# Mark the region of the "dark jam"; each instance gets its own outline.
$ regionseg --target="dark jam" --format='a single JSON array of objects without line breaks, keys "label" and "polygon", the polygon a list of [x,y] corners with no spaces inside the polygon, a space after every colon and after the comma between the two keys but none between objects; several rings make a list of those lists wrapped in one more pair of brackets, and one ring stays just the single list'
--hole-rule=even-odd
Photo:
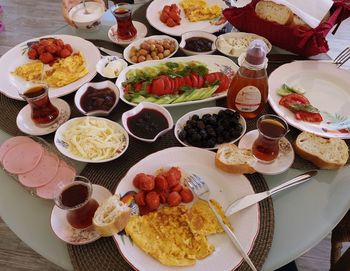
[{"label": "dark jam", "polygon": [[116,100],[116,96],[113,90],[106,88],[100,89],[96,89],[90,86],[82,96],[80,101],[80,105],[85,112],[89,112],[99,110],[108,111],[114,104]]},{"label": "dark jam", "polygon": [[67,215],[67,219],[70,225],[75,228],[79,229],[83,229],[88,227],[92,225],[92,220],[96,210],[99,206],[98,202],[94,199],[90,198],[89,191],[87,185],[81,183],[77,183],[69,187],[62,192],[60,198],[62,205],[68,208],[73,208],[77,207],[79,208],[68,211]]},{"label": "dark jam", "polygon": [[213,41],[210,40],[206,38],[200,37],[192,37],[187,39],[186,38],[186,43],[184,48],[191,51],[198,52],[207,52],[212,50],[212,47]]},{"label": "dark jam", "polygon": [[29,89],[23,94],[24,97],[29,104],[31,108],[31,117],[34,123],[40,126],[44,126],[52,124],[57,118],[59,114],[58,108],[53,105],[50,101],[48,94],[47,88],[41,86],[37,86]]},{"label": "dark jam", "polygon": [[160,132],[169,127],[168,121],[163,114],[156,110],[144,108],[137,114],[127,119],[127,125],[129,129],[132,133],[138,137],[148,139],[152,139]]},{"label": "dark jam", "polygon": [[258,130],[259,128],[260,133],[258,137],[255,141],[252,148],[252,152],[257,159],[267,162],[271,162],[277,158],[279,151],[279,139],[286,134],[286,127],[278,121],[270,119],[266,119],[261,121],[258,125]]}]

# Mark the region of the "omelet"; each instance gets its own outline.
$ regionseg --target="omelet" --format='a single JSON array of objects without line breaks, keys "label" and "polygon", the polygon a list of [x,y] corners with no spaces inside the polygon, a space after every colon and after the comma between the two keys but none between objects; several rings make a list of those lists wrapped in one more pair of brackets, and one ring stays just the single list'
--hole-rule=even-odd
[{"label": "omelet", "polygon": [[125,228],[126,233],[132,238],[133,242],[145,252],[163,264],[169,266],[190,266],[195,264],[197,260],[202,259],[212,254],[215,249],[213,245],[208,242],[207,235],[224,232],[207,203],[200,200],[197,200],[190,209],[182,205],[174,207],[165,207],[143,216],[135,216],[131,217]]},{"label": "omelet", "polygon": [[215,4],[216,5],[209,6],[207,2],[204,0],[183,0],[179,3],[184,10],[185,14],[189,21],[194,22],[213,19],[218,17],[222,14],[222,10],[219,6]]},{"label": "omelet", "polygon": [[89,72],[86,66],[84,58],[81,53],[76,53],[78,54],[73,54],[65,58],[60,59],[57,63],[53,64],[52,69],[46,72],[44,79],[50,87],[62,87],[71,83],[83,77],[89,73]]},{"label": "omelet", "polygon": [[40,61],[38,60],[20,66],[16,68],[14,72],[11,73],[22,78],[27,81],[39,81],[42,79],[43,75],[44,64]]}]

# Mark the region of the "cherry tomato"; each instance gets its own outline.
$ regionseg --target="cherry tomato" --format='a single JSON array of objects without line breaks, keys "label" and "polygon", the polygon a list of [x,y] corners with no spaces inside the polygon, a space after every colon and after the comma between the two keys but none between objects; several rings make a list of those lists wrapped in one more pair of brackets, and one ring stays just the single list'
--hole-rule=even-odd
[{"label": "cherry tomato", "polygon": [[61,58],[65,58],[71,55],[71,52],[67,49],[61,49],[63,50],[59,51],[59,55]]},{"label": "cherry tomato", "polygon": [[151,210],[157,210],[160,205],[160,200],[159,196],[155,191],[151,191],[146,194],[146,204],[149,208]]},{"label": "cherry tomato", "polygon": [[168,183],[168,187],[171,188],[179,183],[181,176],[181,172],[176,167],[172,167],[166,174],[166,178]]},{"label": "cherry tomato", "polygon": [[148,176],[144,173],[139,173],[134,177],[133,182],[133,184],[136,188],[141,189],[140,184],[140,182],[142,178],[145,178],[145,176]]},{"label": "cherry tomato", "polygon": [[166,23],[167,19],[169,18],[169,14],[163,11],[162,13],[161,11],[160,20],[161,22]]},{"label": "cherry tomato", "polygon": [[286,107],[292,111],[294,111],[288,106],[291,104],[302,104],[306,105],[311,103],[309,101],[305,96],[298,94],[290,94],[285,96],[280,99],[279,104],[285,107]]},{"label": "cherry tomato", "polygon": [[180,192],[183,188],[183,186],[179,183],[177,184],[171,188],[171,191],[175,191],[180,193]]},{"label": "cherry tomato", "polygon": [[176,179],[179,180],[181,179],[181,172],[179,168],[177,167],[171,167],[167,172],[167,173],[171,173],[174,174]]},{"label": "cherry tomato", "polygon": [[28,54],[27,52],[29,59],[30,59],[34,60],[38,58],[38,53],[35,49],[31,48],[28,50]]},{"label": "cherry tomato", "polygon": [[159,197],[160,199],[160,203],[164,204],[167,203],[168,193],[168,191],[160,191],[162,192],[158,192]]},{"label": "cherry tomato", "polygon": [[173,19],[169,17],[166,22],[166,25],[169,27],[173,27],[177,25],[177,24]]},{"label": "cherry tomato", "polygon": [[43,52],[45,53],[40,54],[39,58],[41,62],[42,61],[45,64],[47,64],[55,60],[54,59],[54,58],[52,54],[48,52]]},{"label": "cherry tomato", "polygon": [[172,207],[177,206],[181,203],[182,199],[179,193],[175,191],[174,191],[170,193],[167,200],[169,206]]},{"label": "cherry tomato", "polygon": [[141,190],[148,191],[150,191],[154,189],[155,185],[154,177],[153,176],[144,174],[144,175],[141,176],[139,185]]},{"label": "cherry tomato", "polygon": [[159,175],[155,177],[155,187],[157,191],[164,191],[168,189],[168,184],[167,180],[165,176],[161,174],[159,174]]},{"label": "cherry tomato", "polygon": [[182,202],[187,203],[191,202],[192,201],[194,197],[192,192],[189,188],[185,187],[181,190],[180,194],[182,199]]},{"label": "cherry tomato", "polygon": [[171,6],[167,5],[166,4],[163,8],[163,10],[164,12],[169,13],[171,10]]},{"label": "cherry tomato", "polygon": [[145,192],[143,191],[138,192],[135,196],[135,201],[138,206],[144,206],[146,205],[145,196]]},{"label": "cherry tomato", "polygon": [[321,122],[323,120],[322,116],[318,113],[312,113],[304,111],[296,111],[295,114],[296,119],[305,121],[310,122]]}]

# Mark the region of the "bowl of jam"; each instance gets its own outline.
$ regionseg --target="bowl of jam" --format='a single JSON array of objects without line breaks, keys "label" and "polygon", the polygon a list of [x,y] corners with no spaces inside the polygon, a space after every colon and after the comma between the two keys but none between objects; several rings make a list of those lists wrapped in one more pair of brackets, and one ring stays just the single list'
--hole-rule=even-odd
[{"label": "bowl of jam", "polygon": [[167,132],[172,129],[173,125],[174,125],[172,116],[167,109],[160,105],[152,103],[146,102],[140,102],[137,106],[130,110],[123,113],[122,118],[122,123],[126,131],[133,137],[142,141],[149,142],[153,142],[157,140],[157,138],[161,136]]},{"label": "bowl of jam", "polygon": [[205,55],[212,54],[215,52],[216,48],[216,41],[217,37],[213,34],[203,31],[190,31],[183,34],[182,33],[181,40],[179,46],[184,53],[184,54],[189,55]]},{"label": "bowl of jam", "polygon": [[75,104],[79,111],[85,115],[90,116],[106,116],[110,114],[117,104],[119,100],[119,93],[118,89],[115,84],[110,81],[102,81],[104,82],[92,83],[86,83],[76,92],[75,97]]}]

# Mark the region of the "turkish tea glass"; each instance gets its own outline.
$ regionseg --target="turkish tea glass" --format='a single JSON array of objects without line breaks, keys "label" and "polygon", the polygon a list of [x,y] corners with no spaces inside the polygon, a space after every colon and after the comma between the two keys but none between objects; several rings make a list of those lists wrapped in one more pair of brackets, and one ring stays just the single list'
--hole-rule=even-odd
[{"label": "turkish tea glass", "polygon": [[126,3],[119,3],[111,7],[111,11],[115,18],[116,18],[117,24],[116,31],[114,27],[113,30],[113,34],[119,39],[124,41],[128,41],[134,39],[137,33],[137,31],[132,21],[132,8],[130,4]]}]

